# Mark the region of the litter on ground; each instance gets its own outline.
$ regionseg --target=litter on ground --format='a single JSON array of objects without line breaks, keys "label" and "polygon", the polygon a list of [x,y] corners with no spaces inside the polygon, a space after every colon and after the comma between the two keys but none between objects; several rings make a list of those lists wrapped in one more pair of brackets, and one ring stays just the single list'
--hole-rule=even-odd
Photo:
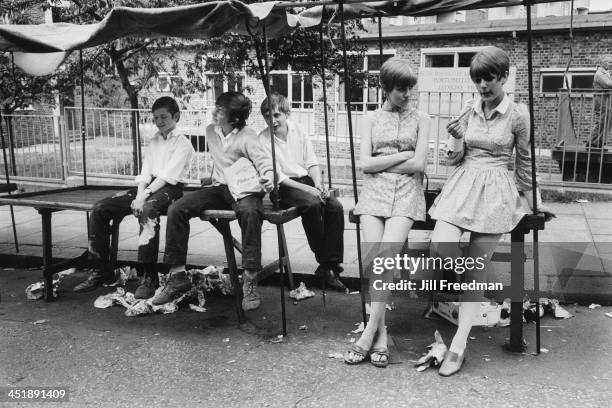
[{"label": "litter on ground", "polygon": [[313,297],[316,295],[313,291],[307,289],[304,283],[305,282],[301,282],[299,286],[295,289],[290,291],[289,296],[291,298],[297,300],[301,300]]}]

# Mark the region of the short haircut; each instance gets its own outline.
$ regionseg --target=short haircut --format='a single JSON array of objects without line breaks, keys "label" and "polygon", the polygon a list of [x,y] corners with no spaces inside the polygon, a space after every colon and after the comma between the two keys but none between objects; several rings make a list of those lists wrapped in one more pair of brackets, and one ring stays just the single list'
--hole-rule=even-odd
[{"label": "short haircut", "polygon": [[215,102],[216,105],[224,108],[228,117],[228,122],[236,128],[241,129],[246,126],[246,122],[251,112],[252,106],[251,101],[241,93],[232,91],[221,94]]},{"label": "short haircut", "polygon": [[603,55],[605,56],[600,57],[598,64],[600,66],[606,70],[608,70],[612,68],[612,56],[608,55]]},{"label": "short haircut", "polygon": [[494,46],[487,46],[472,57],[470,64],[470,76],[472,80],[476,82],[479,79],[483,79],[488,81],[494,78],[500,79],[509,74],[510,62],[508,54],[503,50]]},{"label": "short haircut", "polygon": [[388,93],[392,91],[396,87],[400,89],[411,89],[417,84],[417,77],[414,73],[407,60],[395,57],[389,59],[381,66],[380,73],[380,84],[384,91]]},{"label": "short haircut", "polygon": [[153,112],[158,109],[162,108],[166,108],[173,117],[176,113],[180,113],[180,109],[178,103],[174,98],[168,96],[164,96],[157,99],[153,104],[151,110]]},{"label": "short haircut", "polygon": [[270,102],[268,102],[268,98],[265,98],[262,102],[260,108],[261,114],[266,118],[270,110],[278,109],[281,112],[285,114],[289,114],[291,107],[289,102],[287,98],[283,95],[274,91],[270,96]]}]

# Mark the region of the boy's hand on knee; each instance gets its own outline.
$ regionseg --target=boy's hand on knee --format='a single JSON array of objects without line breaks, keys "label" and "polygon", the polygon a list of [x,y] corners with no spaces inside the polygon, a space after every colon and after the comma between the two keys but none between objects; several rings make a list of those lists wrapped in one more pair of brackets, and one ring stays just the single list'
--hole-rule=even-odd
[{"label": "boy's hand on knee", "polygon": [[322,202],[324,203],[326,199],[322,196],[326,193],[325,192],[318,189],[319,188],[313,187],[302,183],[301,188],[303,191],[316,197]]},{"label": "boy's hand on knee", "polygon": [[324,184],[323,184],[317,189],[319,189],[321,198],[325,201],[330,197],[330,192]]}]

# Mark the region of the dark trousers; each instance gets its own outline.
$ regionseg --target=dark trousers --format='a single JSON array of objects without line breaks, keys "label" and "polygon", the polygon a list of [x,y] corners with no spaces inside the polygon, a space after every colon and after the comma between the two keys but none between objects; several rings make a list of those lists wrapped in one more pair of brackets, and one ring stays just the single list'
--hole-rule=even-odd
[{"label": "dark trousers", "polygon": [[250,195],[241,199],[236,203],[226,185],[204,187],[187,195],[170,206],[168,210],[166,233],[166,243],[164,263],[172,265],[182,265],[186,264],[188,242],[190,233],[189,219],[199,216],[206,210],[234,210],[241,228],[242,236],[242,265],[244,269],[259,271],[261,267],[261,230],[264,214],[262,200],[263,195]]},{"label": "dark trousers", "polygon": [[[122,218],[132,213],[130,206],[137,194],[137,189],[132,189],[103,199],[94,204],[90,217],[89,253],[91,258],[100,261],[102,266],[107,266],[109,261],[111,226],[111,221],[116,218]],[[154,193],[146,200],[141,214],[139,218],[140,229],[138,245],[138,261],[142,263],[156,263],[158,258],[159,236],[159,216],[167,210],[171,203],[183,196],[183,184],[167,185]]]},{"label": "dark trousers", "polygon": [[[344,216],[342,204],[333,196],[328,197],[324,204],[317,198],[298,189],[279,185],[280,203],[281,208],[296,207],[300,213],[303,227],[310,247],[313,252],[318,263],[343,263],[343,248]],[[314,181],[308,176],[293,179],[294,181],[314,187]]]}]

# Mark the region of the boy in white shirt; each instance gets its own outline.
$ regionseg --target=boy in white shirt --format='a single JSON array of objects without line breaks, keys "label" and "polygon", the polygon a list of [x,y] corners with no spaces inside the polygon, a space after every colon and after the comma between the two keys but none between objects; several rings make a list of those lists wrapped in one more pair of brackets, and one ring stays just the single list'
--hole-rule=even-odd
[{"label": "boy in white shirt", "polygon": [[234,198],[228,186],[224,171],[243,158],[250,160],[260,176],[259,182],[265,191],[270,191],[273,186],[272,162],[266,150],[259,144],[256,132],[246,124],[251,111],[251,101],[241,93],[231,91],[221,94],[216,100],[212,123],[206,127],[206,140],[213,163],[212,183],[195,191],[179,200],[168,209],[164,263],[170,266],[169,278],[165,286],[151,301],[154,305],[166,303],[176,298],[191,286],[185,272],[191,218],[198,217],[206,210],[234,210],[241,229],[242,241],[243,291],[242,308],[246,311],[255,310],[260,306],[261,298],[257,290],[257,277],[261,269],[261,231],[264,213],[262,199],[265,192],[250,193],[241,198]]},{"label": "boy in white shirt", "polygon": [[138,261],[144,265],[144,278],[136,290],[135,297],[144,299],[152,297],[158,285],[158,277],[156,267],[159,245],[159,215],[167,211],[168,207],[183,195],[183,185],[187,182],[188,174],[194,150],[190,141],[177,127],[180,116],[179,106],[173,98],[165,96],[156,100],[152,107],[153,118],[158,130],[149,142],[140,174],[135,179],[139,187],[100,200],[95,205],[90,215],[89,256],[99,264],[99,269],[85,281],[74,287],[75,292],[87,292],[105,283],[112,283],[115,279],[109,261],[110,236],[112,229],[110,224],[113,219],[122,218],[132,213],[139,219],[140,231],[138,241]]},{"label": "boy in white shirt", "polygon": [[[309,245],[319,265],[314,273],[329,286],[338,290],[346,290],[345,286],[338,278],[343,269],[340,265],[343,261],[344,214],[342,205],[337,199],[329,194],[322,181],[318,161],[311,142],[299,125],[290,119],[290,105],[285,96],[274,92],[270,97],[270,104],[267,97],[261,104],[261,112],[267,124],[273,128],[277,168],[279,179],[279,195],[280,205],[285,208],[294,206],[298,208]],[[269,127],[259,133],[259,141],[267,150],[271,152],[270,134]],[[272,115],[272,124],[269,118],[270,110]]]}]

